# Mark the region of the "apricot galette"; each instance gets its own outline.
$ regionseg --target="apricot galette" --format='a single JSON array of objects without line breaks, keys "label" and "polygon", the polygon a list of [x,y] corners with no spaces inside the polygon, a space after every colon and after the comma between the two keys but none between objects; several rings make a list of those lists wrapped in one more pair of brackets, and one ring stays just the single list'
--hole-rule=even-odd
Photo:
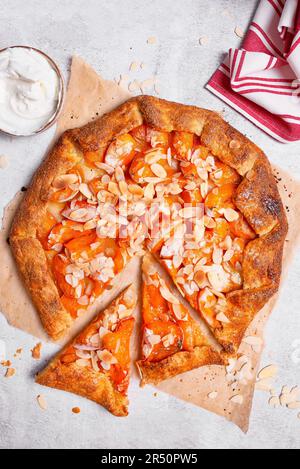
[{"label": "apricot galette", "polygon": [[147,249],[164,265],[182,294],[207,323],[225,355],[235,353],[252,318],[278,289],[281,271],[282,250],[287,229],[286,218],[268,160],[261,150],[228,124],[215,112],[165,101],[147,96],[132,99],[108,114],[82,128],[65,132],[34,177],[15,218],[10,237],[12,249],[26,285],[39,312],[46,331],[54,340],[62,336],[75,318],[86,310],[104,290],[110,288],[114,279],[133,256],[142,256]]}]

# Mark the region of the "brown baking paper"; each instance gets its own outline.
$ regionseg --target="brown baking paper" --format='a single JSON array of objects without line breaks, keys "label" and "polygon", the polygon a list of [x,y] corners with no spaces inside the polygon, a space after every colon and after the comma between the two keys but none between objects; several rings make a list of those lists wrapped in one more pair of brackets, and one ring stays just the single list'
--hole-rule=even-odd
[{"label": "brown baking paper", "polygon": [[[161,383],[157,388],[162,391],[220,415],[233,422],[246,432],[248,428],[255,382],[260,360],[261,352],[254,352],[248,344],[242,343],[239,352],[251,359],[252,369],[252,378],[245,384],[236,384],[232,386],[226,379],[226,367],[216,366],[207,366],[185,373]],[[132,95],[113,82],[104,80],[88,65],[80,58],[74,57],[72,61],[71,73],[65,105],[57,125],[57,136],[67,129],[81,126],[119,105]],[[42,327],[35,309],[20,279],[7,242],[9,230],[14,213],[23,195],[19,192],[5,210],[2,229],[0,233],[0,254],[2,262],[0,269],[0,308],[10,324],[44,340],[49,340]],[[295,181],[287,174],[278,169],[273,169],[279,181],[279,188],[284,205],[288,207],[288,217],[290,226],[284,252],[283,267],[283,280],[294,249],[299,240],[300,226],[300,209],[299,201],[300,183]],[[132,282],[138,285],[140,281],[140,259],[134,259],[118,277],[113,288],[94,303],[93,308],[77,320],[61,343],[65,343],[72,337],[86,324],[91,320],[97,310],[104,308],[122,289]],[[249,327],[245,335],[263,337],[263,328],[276,300],[276,295],[259,313]],[[233,403],[229,398],[239,393],[244,397],[241,404]],[[138,351],[138,340],[133,340],[133,357],[136,358]],[[216,398],[212,399],[207,396],[213,391],[217,392]],[[133,379],[138,379],[136,371],[133,371]],[[134,336],[138,338],[138,323]]]}]

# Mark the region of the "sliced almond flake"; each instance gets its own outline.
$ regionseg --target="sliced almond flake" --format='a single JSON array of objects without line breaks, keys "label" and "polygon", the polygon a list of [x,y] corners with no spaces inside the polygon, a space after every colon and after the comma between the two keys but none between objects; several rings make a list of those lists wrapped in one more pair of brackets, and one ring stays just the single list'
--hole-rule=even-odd
[{"label": "sliced almond flake", "polygon": [[265,391],[269,392],[272,388],[272,385],[269,379],[261,379],[255,383],[255,389],[259,390],[260,391]]},{"label": "sliced almond flake", "polygon": [[77,349],[76,348],[76,352],[75,352],[77,357],[81,359],[88,360],[91,358],[90,352],[85,350]]},{"label": "sliced almond flake", "polygon": [[203,267],[204,271],[207,270],[207,276],[210,283],[213,289],[214,289],[221,292],[227,289],[228,285],[230,281],[230,277],[228,273],[226,273],[222,267],[220,266],[219,265],[217,270],[214,269],[210,269]]},{"label": "sliced almond flake", "polygon": [[157,42],[157,38],[154,36],[150,36],[149,38],[148,36],[147,43],[150,44],[156,44]]},{"label": "sliced almond flake", "polygon": [[4,155],[0,155],[0,169],[4,169],[8,166],[9,162],[7,157]]},{"label": "sliced almond flake", "polygon": [[128,194],[128,186],[125,180],[121,180],[119,183],[119,187],[121,192],[123,195]]},{"label": "sliced almond flake", "polygon": [[218,170],[213,173],[213,177],[218,180],[219,179],[222,177],[223,173],[224,172],[220,169]]},{"label": "sliced almond flake", "polygon": [[216,225],[216,223],[214,219],[206,215],[205,214],[203,218],[204,224],[204,226],[211,229],[212,227],[213,229]]},{"label": "sliced almond flake", "polygon": [[245,33],[244,33],[243,29],[238,26],[236,26],[234,30],[234,31],[237,37],[238,36],[239,38],[243,38]]},{"label": "sliced almond flake", "polygon": [[237,394],[233,396],[230,399],[231,402],[241,405],[243,402],[243,396],[241,394]]},{"label": "sliced almond flake", "polygon": [[280,402],[278,396],[271,396],[268,401],[268,403],[271,407],[275,408],[278,408],[280,406]]},{"label": "sliced almond flake", "polygon": [[208,37],[206,36],[201,36],[199,39],[199,44],[202,45],[206,45],[208,42]]},{"label": "sliced almond flake", "polygon": [[217,395],[218,397],[218,393],[217,391],[213,391],[209,393],[208,393],[207,397],[211,399],[216,399]]},{"label": "sliced almond flake", "polygon": [[261,338],[256,336],[247,336],[245,337],[241,340],[251,346],[253,345],[255,346],[262,345],[262,341],[263,342]]},{"label": "sliced almond flake", "polygon": [[155,194],[154,184],[151,182],[149,183],[148,183],[144,190],[144,197],[147,199],[152,200]]},{"label": "sliced almond flake", "polygon": [[88,186],[86,183],[81,183],[79,186],[79,190],[85,197],[89,199],[93,197],[93,195]]},{"label": "sliced almond flake", "polygon": [[95,351],[91,351],[91,359],[92,367],[94,371],[99,371],[98,361],[96,352]]},{"label": "sliced almond flake", "polygon": [[129,67],[129,71],[136,71],[139,67],[139,63],[134,61],[132,62],[131,63]]},{"label": "sliced almond flake", "polygon": [[291,402],[287,404],[287,407],[290,409],[296,409],[300,408],[300,401],[293,401],[295,402]]},{"label": "sliced almond flake", "polygon": [[78,175],[76,174],[63,174],[65,175],[60,175],[55,178],[52,183],[52,185],[54,188],[59,190],[62,189],[66,188],[69,184],[73,184],[77,182],[78,180]]},{"label": "sliced almond flake", "polygon": [[42,343],[40,342],[36,344],[31,351],[32,358],[36,359],[36,360],[40,359],[41,355],[41,353]]},{"label": "sliced almond flake", "polygon": [[83,230],[88,230],[96,228],[97,224],[97,221],[95,220],[90,220],[86,222],[83,227],[85,229]]},{"label": "sliced almond flake", "polygon": [[94,162],[94,163],[98,168],[103,170],[107,173],[109,174],[113,174],[115,170],[113,167],[105,163],[101,162]]},{"label": "sliced almond flake", "polygon": [[76,360],[76,364],[81,367],[85,367],[90,365],[90,361],[86,359],[78,358],[80,359]]},{"label": "sliced almond flake", "polygon": [[121,181],[125,181],[125,177],[123,169],[119,166],[117,166],[115,170],[115,175],[116,181],[120,182]]},{"label": "sliced almond flake", "polygon": [[217,320],[224,323],[230,323],[230,321],[227,317],[223,312],[221,312],[217,314],[216,317]]},{"label": "sliced almond flake", "polygon": [[201,182],[200,189],[201,195],[204,199],[207,195],[208,191],[208,182],[206,181],[202,183]]},{"label": "sliced almond flake", "polygon": [[239,213],[235,210],[231,208],[226,208],[222,209],[219,209],[219,213],[224,215],[225,219],[229,222],[231,222],[236,221],[239,217]]},{"label": "sliced almond flake", "polygon": [[57,252],[61,252],[63,248],[63,244],[59,243],[55,243],[52,247],[51,249]]},{"label": "sliced almond flake", "polygon": [[183,312],[180,304],[172,304],[172,308],[175,315],[178,320],[184,320],[183,316]]},{"label": "sliced almond flake", "polygon": [[233,256],[234,254],[234,250],[232,249],[228,249],[224,254],[223,256],[223,260],[224,262],[228,262]]},{"label": "sliced almond flake", "polygon": [[160,288],[160,292],[163,297],[164,298],[169,302],[173,304],[180,304],[179,300],[174,296],[166,286],[167,285],[161,285]]},{"label": "sliced almond flake", "polygon": [[268,365],[260,370],[257,376],[259,378],[257,379],[262,379],[271,378],[275,377],[278,371],[278,366],[276,365]]},{"label": "sliced almond flake", "polygon": [[37,401],[39,406],[42,410],[46,410],[47,408],[47,403],[44,395],[40,394],[37,397]]},{"label": "sliced almond flake", "polygon": [[165,169],[160,164],[156,163],[155,163],[150,166],[151,170],[155,175],[156,176],[162,179],[165,179],[167,177],[167,173]]},{"label": "sliced almond flake", "polygon": [[162,342],[165,348],[167,348],[171,345],[173,345],[175,340],[175,336],[171,333],[168,334],[163,337],[162,338]]},{"label": "sliced almond flake", "polygon": [[199,270],[197,270],[194,275],[194,280],[200,288],[203,288],[208,284],[206,275],[203,271]]}]

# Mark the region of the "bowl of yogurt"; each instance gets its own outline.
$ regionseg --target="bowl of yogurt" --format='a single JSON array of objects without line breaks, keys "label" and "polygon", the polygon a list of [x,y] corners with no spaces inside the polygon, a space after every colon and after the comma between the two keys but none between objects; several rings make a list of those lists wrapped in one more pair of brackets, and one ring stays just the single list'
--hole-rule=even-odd
[{"label": "bowl of yogurt", "polygon": [[43,52],[32,47],[26,46],[13,46],[0,50],[0,131],[10,135],[19,136],[29,136],[37,134],[46,130],[55,123],[62,108],[64,97],[64,81],[61,73],[58,67],[52,59]]}]

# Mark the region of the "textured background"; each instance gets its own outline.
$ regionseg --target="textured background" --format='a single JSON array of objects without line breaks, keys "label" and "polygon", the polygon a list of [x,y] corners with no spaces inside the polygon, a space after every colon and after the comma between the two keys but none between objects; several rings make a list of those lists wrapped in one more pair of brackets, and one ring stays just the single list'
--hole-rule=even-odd
[{"label": "textured background", "polygon": [[[238,45],[240,40],[234,33],[235,26],[246,29],[257,2],[250,0],[225,1],[221,0],[121,0],[43,0],[11,0],[2,2],[0,20],[0,47],[18,44],[25,44],[41,48],[57,61],[67,78],[71,55],[75,53],[81,56],[106,78],[116,78],[120,73],[129,74],[128,68],[131,61],[142,61],[147,65],[143,71],[130,73],[131,78],[147,78],[157,73],[162,97],[225,111],[226,119],[262,147],[272,162],[291,172],[296,178],[300,179],[300,142],[284,145],[274,141],[203,88],[206,82],[229,47]],[[284,409],[271,409],[267,403],[268,395],[259,391],[255,395],[249,433],[245,435],[236,427],[215,415],[160,393],[155,398],[150,387],[140,390],[136,388],[130,389],[131,413],[127,419],[116,419],[93,403],[75,396],[40,387],[33,382],[34,367],[41,366],[32,360],[30,350],[36,342],[34,338],[10,327],[0,314],[0,339],[6,343],[8,359],[12,356],[18,346],[24,348],[21,358],[13,361],[18,373],[13,378],[3,379],[4,369],[0,369],[0,447],[27,448],[209,448],[300,447],[300,422],[295,411]],[[278,391],[283,384],[291,385],[300,384],[300,363],[292,360],[293,344],[300,336],[299,299],[300,256],[297,252],[281,291],[280,298],[266,329],[266,346],[261,364],[277,363],[280,369],[275,387]],[[13,139],[0,134],[0,155],[6,155],[9,160],[8,168],[0,170],[0,211],[18,190],[28,183],[34,170],[39,164],[53,134],[53,129],[37,137]],[[44,393],[48,403],[48,411],[41,411],[36,402],[37,393]],[[43,361],[55,352],[56,345],[43,346]],[[146,44],[149,36],[157,37],[157,45]],[[207,45],[199,45],[199,36],[207,35]],[[78,405],[82,408],[79,415],[72,414],[71,408]]]}]

